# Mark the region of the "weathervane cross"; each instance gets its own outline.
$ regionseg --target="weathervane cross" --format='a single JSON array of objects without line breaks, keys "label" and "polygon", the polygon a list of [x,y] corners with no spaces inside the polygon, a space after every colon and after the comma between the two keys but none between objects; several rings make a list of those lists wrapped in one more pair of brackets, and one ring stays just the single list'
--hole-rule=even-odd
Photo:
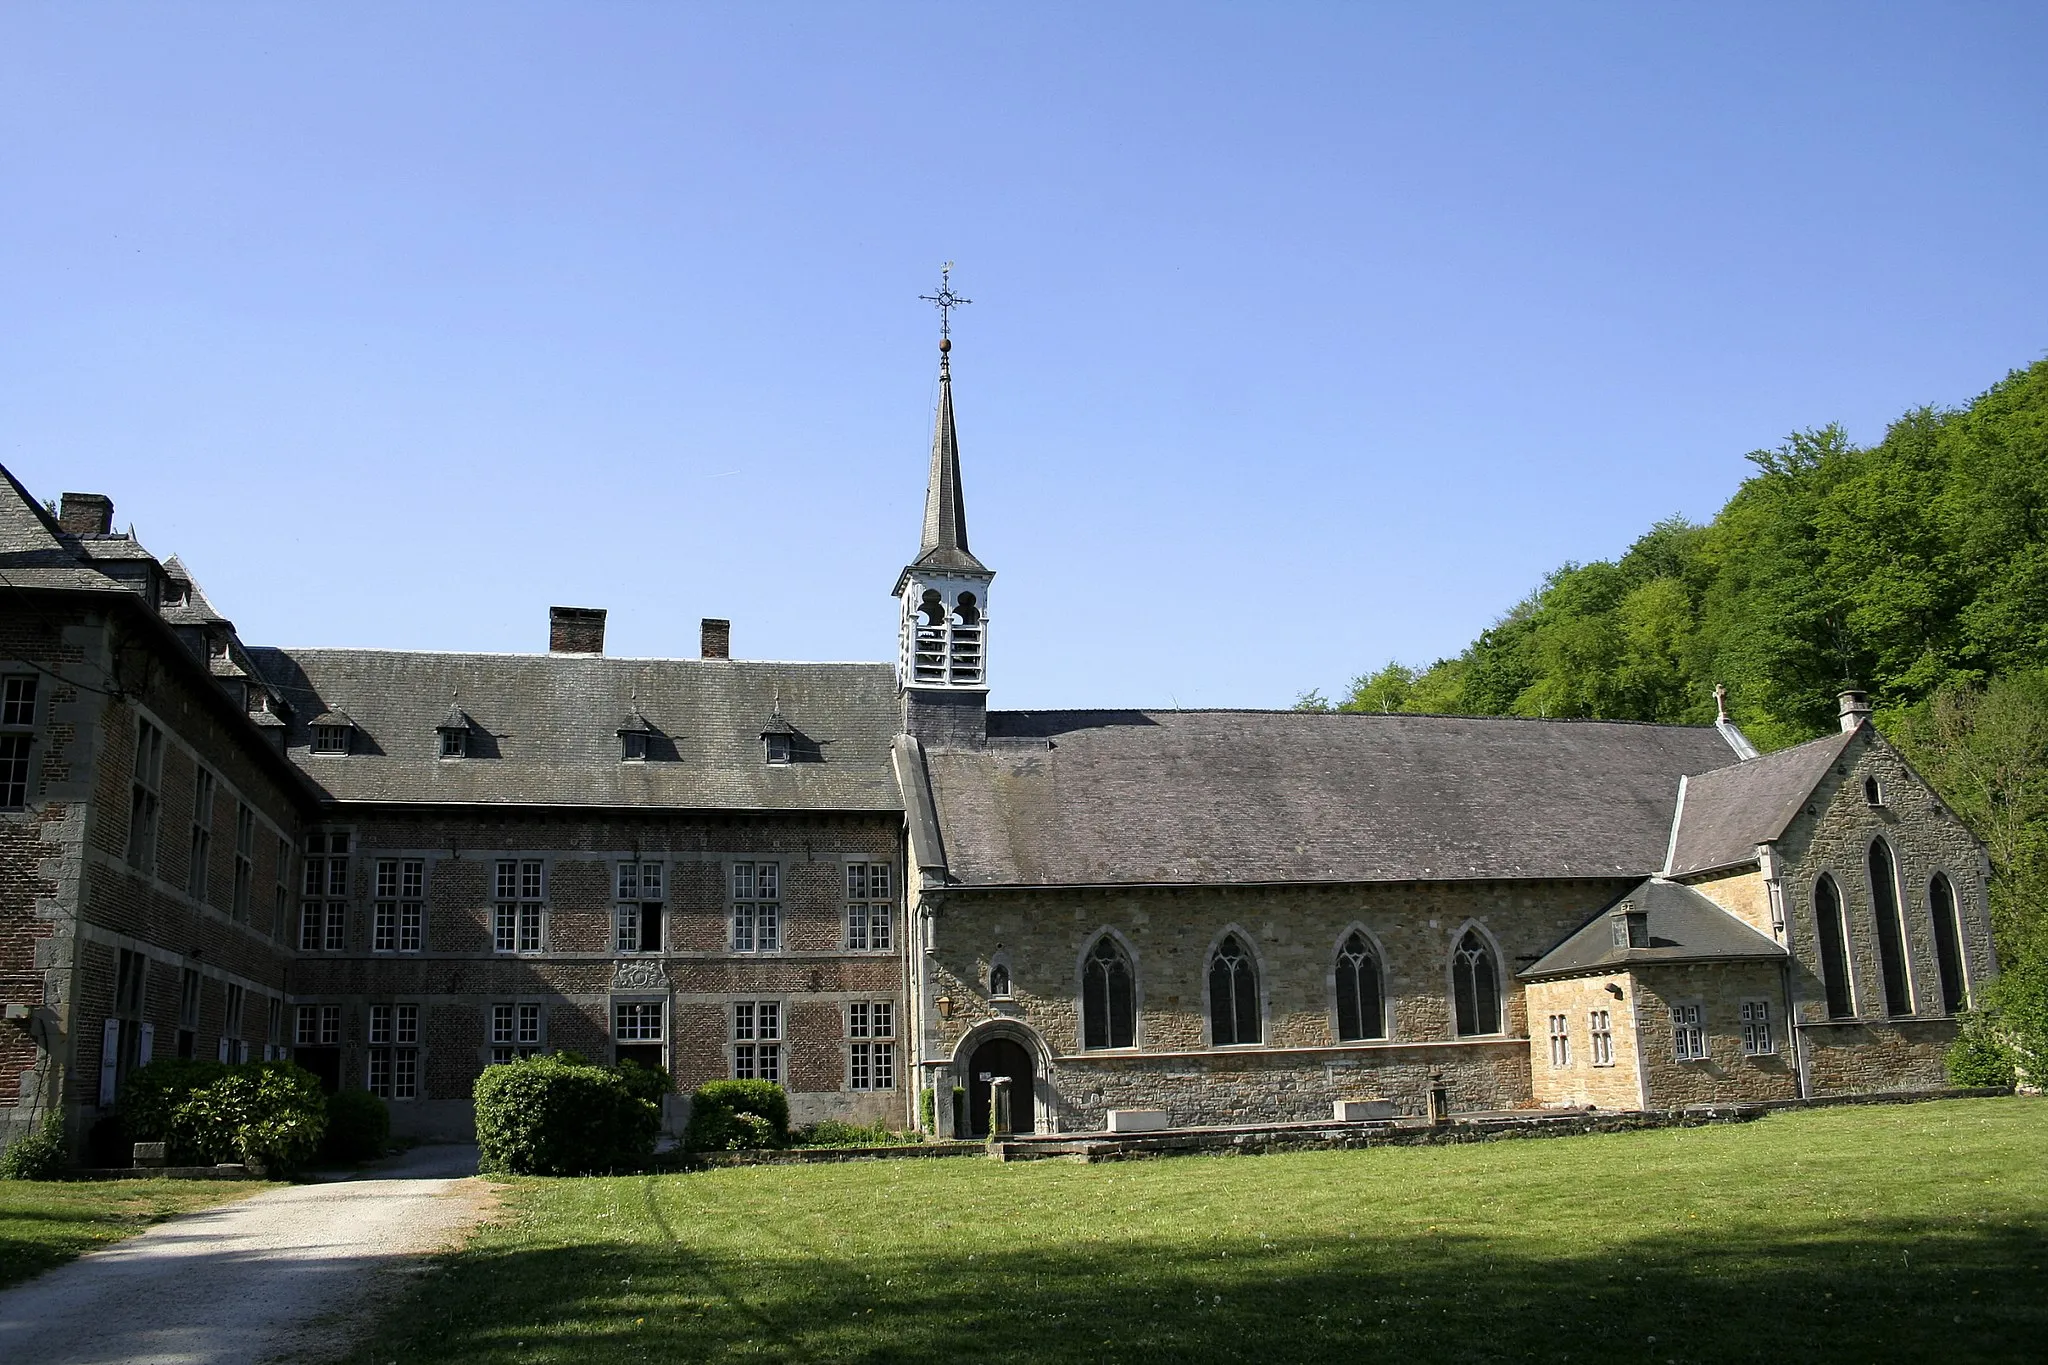
[{"label": "weathervane cross", "polygon": [[953,262],[947,260],[942,267],[942,282],[939,291],[933,295],[919,295],[921,300],[933,302],[941,314],[941,340],[950,340],[950,310],[955,307],[968,304],[973,301],[952,292],[949,281]]}]

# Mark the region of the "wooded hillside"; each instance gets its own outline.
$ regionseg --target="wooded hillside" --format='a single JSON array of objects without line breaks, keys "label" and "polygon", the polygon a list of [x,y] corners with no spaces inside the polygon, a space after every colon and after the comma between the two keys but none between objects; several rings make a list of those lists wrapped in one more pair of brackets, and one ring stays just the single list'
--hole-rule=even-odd
[{"label": "wooded hillside", "polygon": [[[1797,433],[1776,449],[1751,453],[1755,471],[1707,526],[1676,518],[1653,525],[1619,560],[1565,565],[1457,655],[1417,670],[1395,662],[1355,679],[1336,709],[1707,723],[1715,717],[1714,684],[1727,685],[1731,715],[1761,748],[1782,747],[1831,730],[1841,687],[1861,684],[1879,708],[1877,721],[1990,845],[1997,877],[1992,900],[2009,986],[2002,994],[2010,1022],[2037,1039],[2033,1075],[2048,1080],[2048,766],[2048,360],[2014,372],[1961,410],[1916,409],[1899,418],[1875,446],[1856,448],[1838,425]],[[1324,710],[1330,703],[1310,692],[1299,705]]]}]

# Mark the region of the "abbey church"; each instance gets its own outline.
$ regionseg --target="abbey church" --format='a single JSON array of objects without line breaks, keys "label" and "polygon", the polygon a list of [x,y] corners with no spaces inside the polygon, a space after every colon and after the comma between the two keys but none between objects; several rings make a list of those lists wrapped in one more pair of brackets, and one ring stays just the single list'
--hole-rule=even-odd
[{"label": "abbey church", "polygon": [[1956,1021],[1994,974],[1982,847],[1874,727],[1862,694],[1843,693],[1838,733],[1761,756],[1726,716],[1713,727],[1295,711],[990,710],[1001,662],[996,574],[971,551],[948,353],[944,349],[921,541],[898,575],[894,663],[816,664],[734,658],[730,623],[705,620],[695,658],[607,656],[603,609],[553,607],[544,652],[508,655],[249,645],[185,566],[116,531],[109,497],[68,492],[46,504],[7,473],[0,496],[0,1137],[62,1113],[81,1153],[130,1071],[157,1057],[294,1058],[324,1081],[384,1096],[403,1134],[464,1135],[474,1081],[487,1066],[550,1050],[663,1065],[677,1081],[667,1120],[679,1127],[691,1088],[719,1076],[779,1081],[799,1123],[828,1117],[985,1134],[996,1080],[1005,1080],[1018,1130],[1085,1133],[1135,1111],[1176,1127],[1324,1120],[1361,1100],[1396,1114],[1580,1107],[1635,1110],[1937,1087]]}]

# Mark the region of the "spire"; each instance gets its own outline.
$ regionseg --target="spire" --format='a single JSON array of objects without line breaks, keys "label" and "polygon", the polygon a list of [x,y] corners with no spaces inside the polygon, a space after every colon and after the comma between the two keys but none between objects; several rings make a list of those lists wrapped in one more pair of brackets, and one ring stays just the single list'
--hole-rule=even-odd
[{"label": "spire", "polygon": [[939,395],[932,446],[924,520],[918,555],[899,580],[895,591],[901,593],[904,581],[913,570],[985,574],[990,572],[969,550],[950,371],[950,310],[971,301],[950,290],[950,261],[942,269],[942,284],[937,294],[920,297],[935,304],[941,312]]}]

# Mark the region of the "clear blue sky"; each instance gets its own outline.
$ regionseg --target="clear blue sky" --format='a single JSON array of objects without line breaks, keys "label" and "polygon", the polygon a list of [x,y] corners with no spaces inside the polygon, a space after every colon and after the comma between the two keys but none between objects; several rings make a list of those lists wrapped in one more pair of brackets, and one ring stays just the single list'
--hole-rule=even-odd
[{"label": "clear blue sky", "polygon": [[991,565],[994,704],[1279,705],[1386,661],[1452,653],[1564,560],[1612,556],[1658,516],[1709,517],[1745,474],[1744,452],[1835,419],[1866,442],[1909,405],[1960,403],[2048,347],[2048,5],[1338,5],[14,4],[0,12],[0,456],[37,494],[104,490],[157,554],[179,552],[250,643],[538,650],[551,602],[609,607],[612,653],[694,654],[699,616],[729,616],[743,657],[890,659],[895,571],[915,549],[934,387],[936,266],[957,260],[956,388],[974,549]]}]

